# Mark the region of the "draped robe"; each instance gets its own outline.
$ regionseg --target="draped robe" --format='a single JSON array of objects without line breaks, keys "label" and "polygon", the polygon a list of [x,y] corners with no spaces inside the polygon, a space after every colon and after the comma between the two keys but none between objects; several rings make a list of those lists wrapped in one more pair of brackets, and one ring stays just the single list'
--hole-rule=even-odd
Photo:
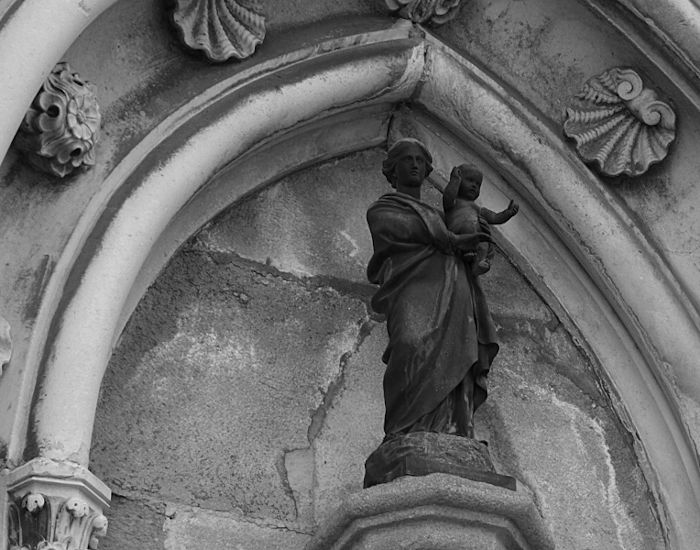
[{"label": "draped robe", "polygon": [[367,218],[373,241],[374,253],[368,265],[367,274],[370,282],[381,285],[371,301],[375,311],[386,315],[389,343],[382,359],[387,365],[383,383],[386,409],[385,432],[388,436],[409,431],[423,417],[443,404],[464,380],[473,390],[473,411],[486,399],[486,376],[498,349],[495,330],[479,281],[465,265],[460,253],[455,250],[441,212],[417,199],[402,193],[391,193],[383,196],[368,208]]}]

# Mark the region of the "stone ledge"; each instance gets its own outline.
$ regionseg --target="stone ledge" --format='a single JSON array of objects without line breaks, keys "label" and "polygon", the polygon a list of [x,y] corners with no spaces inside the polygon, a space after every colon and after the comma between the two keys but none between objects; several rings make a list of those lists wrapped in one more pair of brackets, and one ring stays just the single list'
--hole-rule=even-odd
[{"label": "stone ledge", "polygon": [[516,491],[447,474],[431,474],[419,477],[408,476],[348,495],[326,524],[320,528],[309,544],[306,550],[394,550],[398,548],[441,550],[499,549],[504,550],[549,550],[554,548],[554,543],[528,489],[518,482]]},{"label": "stone ledge", "polygon": [[8,493],[18,496],[27,493],[35,493],[58,494],[65,498],[80,497],[84,499],[93,507],[101,510],[108,507],[111,499],[111,491],[104,483],[86,468],[73,463],[61,462],[43,458],[36,458],[15,469],[5,471],[5,482]]}]

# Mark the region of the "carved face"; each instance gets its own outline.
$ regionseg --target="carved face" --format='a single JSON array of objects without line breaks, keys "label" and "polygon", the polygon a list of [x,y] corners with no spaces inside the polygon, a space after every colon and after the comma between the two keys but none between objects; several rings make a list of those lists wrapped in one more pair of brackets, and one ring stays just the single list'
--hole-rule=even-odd
[{"label": "carved face", "polygon": [[464,198],[470,200],[474,200],[478,197],[480,193],[481,183],[479,180],[460,172],[461,178],[460,190],[459,195]]},{"label": "carved face", "polygon": [[414,144],[408,144],[405,148],[396,163],[395,172],[396,184],[397,188],[402,187],[417,187],[421,185],[427,174],[427,161],[420,147]]}]

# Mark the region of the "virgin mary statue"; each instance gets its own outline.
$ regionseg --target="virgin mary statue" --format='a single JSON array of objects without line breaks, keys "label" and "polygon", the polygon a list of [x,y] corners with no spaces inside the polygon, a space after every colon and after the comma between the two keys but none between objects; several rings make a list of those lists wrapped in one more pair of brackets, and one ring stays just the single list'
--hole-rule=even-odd
[{"label": "virgin mary statue", "polygon": [[383,383],[386,411],[384,426],[385,441],[412,432],[436,432],[474,438],[473,413],[487,397],[486,379],[492,362],[498,351],[495,329],[477,276],[473,275],[467,259],[480,241],[491,241],[487,232],[455,235],[448,230],[441,212],[421,200],[421,188],[432,167],[432,158],[426,147],[415,139],[401,139],[391,147],[383,164],[383,172],[395,191],[382,196],[368,208],[367,219],[373,242],[374,252],[367,269],[368,279],[380,287],[372,299],[373,310],[386,315],[389,340],[383,359],[387,366]]}]

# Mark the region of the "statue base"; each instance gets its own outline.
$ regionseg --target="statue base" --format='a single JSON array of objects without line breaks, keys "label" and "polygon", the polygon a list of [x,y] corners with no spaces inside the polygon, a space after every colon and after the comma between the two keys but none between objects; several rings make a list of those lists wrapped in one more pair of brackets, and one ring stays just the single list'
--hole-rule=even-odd
[{"label": "statue base", "polygon": [[554,550],[554,542],[528,488],[517,482],[514,490],[442,473],[416,477],[408,476],[345,496],[338,504],[338,508],[318,530],[307,546],[306,550],[395,550],[399,548],[409,548],[439,550]]},{"label": "statue base", "polygon": [[413,432],[384,441],[369,457],[365,464],[364,488],[392,481],[403,476],[423,476],[434,473],[445,473],[506,488],[515,491],[517,482],[513,477],[496,474],[486,444],[473,439],[449,434],[429,432]]}]

